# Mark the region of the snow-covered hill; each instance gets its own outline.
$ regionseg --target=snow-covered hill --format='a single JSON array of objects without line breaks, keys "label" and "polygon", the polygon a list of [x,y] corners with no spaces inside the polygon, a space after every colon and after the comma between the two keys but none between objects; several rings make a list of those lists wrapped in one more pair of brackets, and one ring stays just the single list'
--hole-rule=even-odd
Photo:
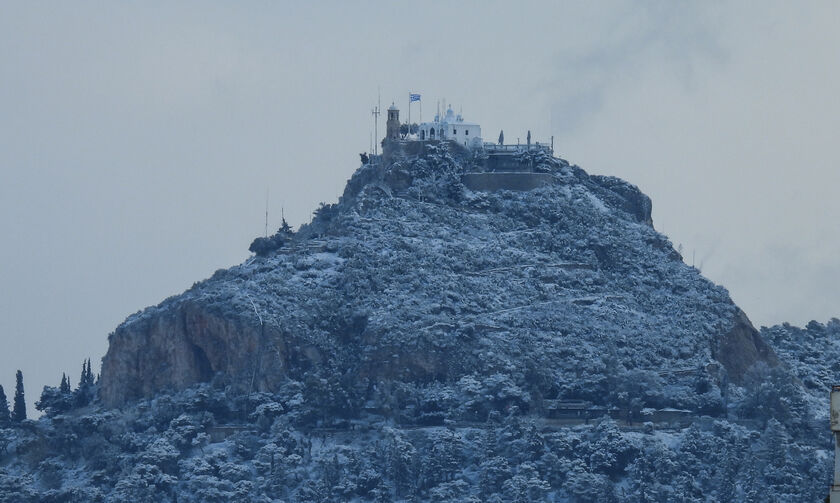
[{"label": "snow-covered hill", "polygon": [[46,412],[39,421],[0,426],[0,502],[56,501],[255,502],[286,501],[414,501],[523,502],[822,501],[829,483],[831,438],[813,419],[824,372],[809,372],[802,344],[787,343],[790,326],[764,330],[778,356],[724,291],[684,263],[667,238],[652,228],[650,200],[635,187],[617,178],[592,176],[562,160],[525,152],[517,157],[524,171],[538,173],[530,191],[471,190],[469,180],[480,179],[483,187],[501,188],[515,177],[463,177],[482,170],[482,158],[433,145],[413,153],[398,149],[356,170],[338,204],[320,207],[312,223],[294,232],[287,228],[251,244],[255,256],[127,319],[112,335],[99,383],[74,392],[46,388],[39,406]]},{"label": "snow-covered hill", "polygon": [[[288,379],[304,379],[307,375],[343,380],[349,416],[370,402],[404,412],[406,404],[394,402],[393,386],[438,386],[456,395],[467,383],[496,375],[510,384],[521,408],[541,407],[540,399],[585,399],[601,405],[660,407],[723,412],[721,382],[741,383],[746,370],[759,360],[774,366],[776,358],[724,291],[684,264],[667,239],[650,226],[650,201],[632,185],[614,178],[592,177],[560,160],[540,156],[536,170],[553,174],[553,185],[529,191],[470,192],[460,181],[460,176],[477,168],[469,157],[434,149],[421,155],[360,167],[339,204],[321,208],[314,222],[296,234],[286,232],[259,243],[261,256],[215,275],[182,294],[128,319],[111,337],[102,372],[103,399],[112,405],[207,380],[220,371],[244,389],[274,392]],[[637,389],[639,381],[647,384],[644,394]]]}]

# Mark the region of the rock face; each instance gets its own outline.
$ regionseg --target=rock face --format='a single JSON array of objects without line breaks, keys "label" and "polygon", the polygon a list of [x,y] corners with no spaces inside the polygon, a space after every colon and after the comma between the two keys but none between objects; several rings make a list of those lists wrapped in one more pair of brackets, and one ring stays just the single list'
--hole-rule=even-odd
[{"label": "rock face", "polygon": [[713,352],[713,357],[722,363],[735,383],[740,384],[747,371],[758,361],[762,361],[772,367],[780,364],[773,350],[764,341],[759,333],[754,327],[744,312],[739,309],[735,312],[733,327],[717,340],[717,346]]},{"label": "rock face", "polygon": [[[108,385],[101,388],[102,399],[108,404],[120,404],[127,398],[150,396],[161,390],[182,389],[199,382],[209,381],[217,371],[234,375],[241,381],[248,381],[244,370],[253,368],[259,355],[263,328],[236,317],[225,317],[198,303],[185,301],[172,310],[162,310],[151,316],[139,317],[121,325],[110,338],[109,350],[103,362],[102,374],[108,376]],[[280,378],[282,363],[279,359],[267,359],[259,375],[260,379]],[[266,383],[261,381],[258,386],[267,387]]]},{"label": "rock face", "polygon": [[[396,400],[388,393],[397,385],[455,387],[492,376],[516,390],[519,407],[539,408],[545,398],[580,398],[608,406],[636,399],[640,405],[716,410],[721,378],[704,370],[718,361],[732,383],[740,383],[746,371],[758,362],[776,365],[776,356],[725,292],[683,262],[668,240],[652,228],[650,200],[635,187],[616,178],[592,176],[558,158],[522,159],[553,182],[530,191],[472,192],[462,182],[462,175],[480,170],[480,163],[466,154],[432,146],[417,155],[398,155],[379,165],[364,165],[353,175],[339,204],[322,207],[311,225],[305,225],[281,247],[216,274],[182,294],[128,318],[109,338],[110,345],[102,366],[102,400],[110,406],[217,378],[227,379],[235,389],[274,391],[290,380],[322,379],[347,393],[351,407],[383,406]],[[651,384],[643,390],[637,386],[640,378]]]}]

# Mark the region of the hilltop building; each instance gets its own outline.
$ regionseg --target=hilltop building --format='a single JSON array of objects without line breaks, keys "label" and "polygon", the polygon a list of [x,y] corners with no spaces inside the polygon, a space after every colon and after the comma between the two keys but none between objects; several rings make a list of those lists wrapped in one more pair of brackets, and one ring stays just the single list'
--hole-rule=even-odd
[{"label": "hilltop building", "polygon": [[400,131],[399,110],[392,101],[392,105],[387,109],[386,134],[386,140],[390,140],[395,141],[400,139]]},{"label": "hilltop building", "polygon": [[450,106],[442,118],[440,114],[436,114],[432,122],[424,122],[419,125],[418,136],[418,140],[450,140],[471,149],[480,148],[483,146],[481,135],[481,126],[477,123],[465,121],[460,113],[456,116]]},{"label": "hilltop building", "polygon": [[[386,134],[382,141],[384,158],[388,158],[398,152],[407,155],[416,155],[424,151],[427,145],[446,141],[465,153],[473,153],[485,172],[508,173],[526,173],[535,171],[534,156],[541,155],[553,156],[553,137],[550,144],[531,141],[531,131],[527,132],[526,143],[505,144],[501,133],[498,143],[483,141],[481,125],[475,122],[467,122],[459,112],[456,116],[450,105],[443,115],[437,113],[431,122],[421,122],[416,129],[408,133],[411,125],[406,124],[405,132],[401,132],[399,110],[393,102],[387,111]],[[377,162],[380,156],[371,156],[372,162]],[[366,162],[367,156],[362,155],[362,163]]]}]

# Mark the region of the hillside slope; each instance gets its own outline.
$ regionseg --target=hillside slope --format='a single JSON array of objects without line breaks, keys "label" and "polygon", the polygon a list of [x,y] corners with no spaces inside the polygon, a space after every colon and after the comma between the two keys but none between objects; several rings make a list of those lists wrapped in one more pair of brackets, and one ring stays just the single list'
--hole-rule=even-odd
[{"label": "hillside slope", "polygon": [[339,204],[321,208],[312,224],[295,233],[283,232],[264,243],[260,256],[222,272],[179,295],[129,318],[112,334],[102,370],[102,399],[114,406],[164,390],[184,388],[222,373],[243,390],[277,391],[288,379],[301,380],[308,374],[339,381],[352,413],[365,403],[399,408],[391,388],[396,384],[422,388],[430,383],[458,390],[468,381],[496,376],[517,390],[519,407],[539,406],[541,398],[576,398],[613,406],[670,407],[721,412],[721,382],[740,383],[747,369],[759,360],[775,365],[775,356],[724,290],[684,264],[667,239],[651,227],[649,199],[632,186],[615,178],[590,176],[573,165],[541,155],[520,161],[554,177],[552,185],[529,191],[472,192],[459,181],[462,174],[479,169],[469,154],[432,147],[419,156],[396,156],[378,164],[362,166],[352,177]]},{"label": "hillside slope", "polygon": [[814,416],[827,424],[829,413],[829,390],[831,386],[840,383],[840,320],[834,318],[824,325],[812,320],[803,329],[786,323],[770,327],[761,327],[761,335],[789,367],[800,383],[808,401],[808,407]]}]

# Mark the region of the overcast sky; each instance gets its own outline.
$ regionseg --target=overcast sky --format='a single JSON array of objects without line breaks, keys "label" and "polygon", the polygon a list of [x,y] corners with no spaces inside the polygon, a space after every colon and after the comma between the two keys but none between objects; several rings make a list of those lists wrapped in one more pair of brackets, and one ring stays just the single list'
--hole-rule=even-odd
[{"label": "overcast sky", "polygon": [[263,233],[267,190],[271,228],[279,226],[281,206],[293,226],[307,221],[319,202],[334,202],[371,141],[371,108],[381,87],[383,109],[394,99],[405,117],[408,90],[422,94],[423,116],[430,119],[437,101],[445,99],[494,140],[502,128],[509,142],[531,130],[536,142],[555,138],[556,153],[592,173],[614,175],[636,184],[653,199],[654,222],[710,279],[725,286],[757,326],[840,317],[840,172],[836,163],[840,120],[840,2],[388,2],[173,2],[0,2],[0,382],[11,399],[15,369],[23,369],[30,408],[44,384],[57,385],[63,371],[77,384],[82,360],[90,356],[97,371],[110,332],[129,314],[186,289],[194,282],[247,258],[250,240]]}]

